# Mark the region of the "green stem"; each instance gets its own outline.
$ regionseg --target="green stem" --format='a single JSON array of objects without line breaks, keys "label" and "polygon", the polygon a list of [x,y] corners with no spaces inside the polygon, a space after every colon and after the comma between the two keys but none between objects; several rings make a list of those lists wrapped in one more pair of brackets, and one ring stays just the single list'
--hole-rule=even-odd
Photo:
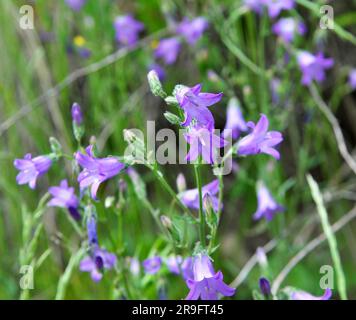
[{"label": "green stem", "polygon": [[203,209],[202,189],[201,175],[200,172],[200,163],[196,163],[198,164],[194,164],[194,166],[196,181],[197,186],[199,195],[199,211],[200,231],[200,238],[201,244],[204,248],[206,246],[205,231],[205,217]]}]

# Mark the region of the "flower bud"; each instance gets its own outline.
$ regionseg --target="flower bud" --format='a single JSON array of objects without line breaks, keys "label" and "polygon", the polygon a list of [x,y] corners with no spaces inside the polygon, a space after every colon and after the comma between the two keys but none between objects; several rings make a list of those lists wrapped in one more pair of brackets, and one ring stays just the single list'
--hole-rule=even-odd
[{"label": "flower bud", "polygon": [[61,156],[62,152],[62,147],[58,140],[55,138],[50,136],[49,141],[51,147],[52,153],[53,153],[55,158],[59,158]]},{"label": "flower bud", "polygon": [[167,95],[163,89],[162,85],[160,81],[157,73],[155,70],[151,70],[148,74],[147,77],[151,91],[154,96],[156,96],[160,97],[164,99]]},{"label": "flower bud", "polygon": [[165,228],[169,230],[172,229],[172,222],[170,218],[164,215],[161,215],[160,218],[162,224]]},{"label": "flower bud", "polygon": [[83,117],[80,105],[79,104],[75,102],[72,106],[71,113],[73,122],[78,126],[80,126],[81,125],[83,121]]},{"label": "flower bud", "polygon": [[164,115],[165,117],[171,124],[178,125],[182,122],[180,118],[176,115],[170,112],[165,112]]},{"label": "flower bud", "polygon": [[266,278],[262,277],[259,280],[259,286],[261,291],[263,295],[267,298],[269,297],[271,293],[271,289],[269,281]]},{"label": "flower bud", "polygon": [[179,173],[176,180],[177,189],[179,193],[184,192],[186,189],[186,181],[184,175],[181,173]]},{"label": "flower bud", "polygon": [[179,104],[178,103],[177,99],[173,96],[169,96],[165,98],[165,103],[166,101],[167,105],[171,105],[175,106]]}]

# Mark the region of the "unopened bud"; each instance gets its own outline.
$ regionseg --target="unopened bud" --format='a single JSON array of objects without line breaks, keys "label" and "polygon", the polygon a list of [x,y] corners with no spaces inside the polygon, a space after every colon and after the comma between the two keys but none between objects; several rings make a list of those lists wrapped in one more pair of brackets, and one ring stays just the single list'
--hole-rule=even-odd
[{"label": "unopened bud", "polygon": [[178,192],[180,193],[185,191],[186,189],[186,181],[184,175],[181,173],[179,173],[176,180],[177,188]]},{"label": "unopened bud", "polygon": [[115,197],[111,196],[109,196],[105,198],[104,204],[105,208],[110,208],[113,204],[115,200]]},{"label": "unopened bud", "polygon": [[159,79],[159,77],[156,71],[155,70],[151,70],[148,74],[147,77],[150,88],[153,95],[156,96],[160,97],[164,99],[167,95],[163,89],[162,85]]},{"label": "unopened bud", "polygon": [[76,103],[73,103],[71,111],[72,119],[75,124],[79,126],[81,125],[83,121],[83,117],[80,105],[79,104],[75,102]]},{"label": "unopened bud", "polygon": [[62,147],[58,140],[55,138],[50,136],[49,141],[52,152],[56,158],[60,157],[62,152]]},{"label": "unopened bud", "polygon": [[161,215],[160,218],[162,225],[167,229],[172,229],[172,222],[170,218],[164,215]]},{"label": "unopened bud", "polygon": [[178,125],[182,122],[180,118],[176,115],[170,112],[165,112],[164,115],[165,117],[171,124]]},{"label": "unopened bud", "polygon": [[259,280],[259,286],[262,294],[267,298],[270,296],[271,292],[270,282],[266,279],[267,278],[262,277]]},{"label": "unopened bud", "polygon": [[205,211],[207,215],[211,214],[212,209],[213,211],[213,206],[212,199],[210,193],[206,193],[203,197],[203,206]]},{"label": "unopened bud", "polygon": [[177,99],[173,96],[169,96],[165,98],[165,103],[166,101],[167,105],[171,105],[175,106],[179,104],[178,103]]}]

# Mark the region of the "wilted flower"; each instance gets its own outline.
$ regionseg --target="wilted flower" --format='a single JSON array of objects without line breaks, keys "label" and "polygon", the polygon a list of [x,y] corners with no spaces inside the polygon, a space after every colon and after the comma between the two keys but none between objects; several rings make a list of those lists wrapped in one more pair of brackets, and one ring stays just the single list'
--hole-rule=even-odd
[{"label": "wilted flower", "polygon": [[194,45],[200,38],[205,30],[208,26],[208,24],[207,20],[203,17],[198,17],[190,21],[188,18],[184,18],[182,22],[178,25],[177,30],[176,30],[178,34],[182,35],[185,39],[190,45]]},{"label": "wilted flower", "polygon": [[143,261],[143,265],[145,272],[149,274],[153,274],[157,273],[160,269],[161,268],[162,260],[159,256],[154,256]]},{"label": "wilted flower", "polygon": [[125,166],[123,163],[119,162],[116,158],[112,157],[102,158],[95,158],[93,154],[93,146],[91,145],[86,148],[86,155],[79,152],[76,153],[75,158],[77,162],[84,170],[79,174],[78,179],[80,186],[81,190],[91,186],[91,195],[93,199],[96,199],[96,194],[99,187],[101,183],[113,177],[119,173]]},{"label": "wilted flower", "polygon": [[184,134],[184,138],[190,145],[189,153],[187,155],[187,161],[194,162],[201,154],[204,161],[209,164],[213,164],[217,153],[217,149],[224,147],[227,143],[227,141],[205,128],[194,128],[194,127],[189,130],[189,132]]},{"label": "wilted flower", "polygon": [[266,297],[267,297],[271,294],[271,290],[270,283],[266,278],[262,277],[259,280],[259,286],[262,294]]},{"label": "wilted flower", "polygon": [[350,86],[353,90],[356,89],[356,69],[352,69],[349,74],[349,84]]},{"label": "wilted flower", "polygon": [[260,219],[263,217],[265,217],[267,221],[271,221],[276,213],[284,211],[284,208],[275,201],[265,185],[261,182],[259,182],[257,188],[258,207],[253,217],[256,220]]},{"label": "wilted flower", "polygon": [[214,130],[214,120],[213,116],[210,111],[207,107],[211,106],[215,104],[221,100],[223,94],[221,93],[216,94],[212,93],[201,93],[201,83],[191,87],[182,86],[176,93],[176,98],[180,106],[184,110],[185,116],[185,120],[182,124],[183,126],[187,126],[191,125],[192,121],[195,120],[195,126],[200,127],[204,127],[210,130]]},{"label": "wilted flower", "polygon": [[293,9],[295,5],[295,1],[293,0],[265,0],[265,3],[268,9],[269,16],[272,18],[274,18],[278,16],[282,10],[289,10]]},{"label": "wilted flower", "polygon": [[325,58],[322,52],[320,52],[314,55],[306,51],[301,51],[297,56],[298,63],[301,70],[303,74],[302,80],[302,84],[307,85],[311,84],[312,80],[316,80],[317,82],[321,82],[325,80],[325,70],[329,69],[333,66],[334,62],[332,58]]},{"label": "wilted flower", "polygon": [[274,147],[283,141],[282,133],[275,131],[268,131],[269,123],[268,119],[263,113],[260,119],[256,125],[252,122],[248,122],[247,125],[253,131],[238,142],[238,155],[252,155],[262,153],[268,154],[272,156],[276,159],[280,159],[280,154]]},{"label": "wilted flower", "polygon": [[228,104],[225,129],[230,129],[232,132],[232,139],[237,139],[242,131],[243,132],[244,132],[248,130],[247,124],[246,123],[243,117],[239,103],[239,101],[235,98],[231,98]]},{"label": "wilted flower", "polygon": [[235,289],[230,287],[223,282],[223,275],[221,271],[215,272],[212,264],[209,257],[206,255],[200,254],[195,256],[193,260],[193,279],[189,279],[186,281],[187,285],[190,290],[189,294],[187,295],[186,300],[198,300],[199,296],[202,300],[218,300],[218,294],[225,296],[231,296],[235,294]]},{"label": "wilted flower", "polygon": [[83,5],[85,4],[86,0],[65,0],[66,4],[73,10],[76,11],[80,11]]},{"label": "wilted flower", "polygon": [[324,295],[320,297],[314,296],[307,292],[303,291],[296,291],[291,294],[291,299],[294,300],[330,300],[332,293],[331,289],[327,288],[325,291]]},{"label": "wilted flower", "polygon": [[154,53],[156,58],[161,58],[168,65],[173,64],[176,60],[179,53],[181,44],[180,43],[179,39],[175,37],[170,37],[172,38],[161,39]]},{"label": "wilted flower", "polygon": [[275,34],[277,35],[286,42],[289,43],[293,41],[294,37],[296,34],[303,35],[306,33],[306,29],[305,25],[301,22],[296,20],[296,19],[289,17],[287,18],[282,18],[274,24],[272,29]]},{"label": "wilted flower", "polygon": [[48,206],[55,206],[59,207],[66,208],[74,219],[79,220],[81,217],[78,211],[79,200],[75,194],[75,191],[73,187],[69,187],[67,180],[62,180],[59,186],[54,186],[49,188],[48,191],[53,197],[48,203]]},{"label": "wilted flower", "polygon": [[132,46],[136,44],[138,39],[139,33],[144,30],[144,25],[140,22],[136,20],[131,16],[133,15],[127,15],[123,16],[119,16],[115,19],[114,23],[115,33],[115,37],[117,42],[124,45]]},{"label": "wilted flower", "polygon": [[[191,189],[181,193],[178,196],[185,205],[189,208],[197,210],[199,209],[199,192],[197,188],[195,189]],[[213,207],[214,211],[217,212],[219,208],[219,201],[217,195],[219,191],[219,183],[218,179],[214,180],[208,184],[202,187],[202,193],[203,197],[208,193],[210,194]]]},{"label": "wilted flower", "polygon": [[90,247],[90,255],[84,258],[80,263],[79,270],[85,272],[90,272],[92,280],[96,282],[100,281],[103,275],[102,273],[104,269],[111,269],[115,266],[116,262],[116,256],[99,247],[98,243],[95,218],[90,217],[87,222],[87,227],[88,239]]},{"label": "wilted flower", "polygon": [[165,262],[167,266],[170,271],[171,272],[177,275],[182,274],[182,275],[185,280],[193,278],[192,263],[192,258],[188,257],[184,259],[180,256],[179,255],[177,256],[171,256],[167,258]]},{"label": "wilted flower", "polygon": [[83,117],[80,105],[77,103],[73,103],[71,111],[72,119],[75,124],[79,126],[80,125],[81,125],[83,121]]},{"label": "wilted flower", "polygon": [[20,171],[17,176],[16,180],[19,185],[28,184],[31,189],[35,189],[37,179],[48,171],[52,163],[51,159],[46,156],[38,156],[34,158],[28,152],[23,159],[14,159],[14,167]]}]

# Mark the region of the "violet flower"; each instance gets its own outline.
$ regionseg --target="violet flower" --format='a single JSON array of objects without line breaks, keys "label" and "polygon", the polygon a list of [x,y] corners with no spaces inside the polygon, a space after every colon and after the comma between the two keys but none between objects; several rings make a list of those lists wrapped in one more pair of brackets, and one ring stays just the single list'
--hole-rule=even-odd
[{"label": "violet flower", "polygon": [[83,120],[83,116],[80,105],[77,103],[73,103],[71,111],[72,119],[75,124],[79,126],[82,124]]},{"label": "violet flower", "polygon": [[185,300],[197,300],[200,298],[203,300],[218,300],[218,294],[225,296],[233,296],[235,293],[235,289],[230,287],[223,282],[223,275],[221,271],[215,272],[212,264],[209,257],[206,255],[200,254],[195,256],[193,262],[193,272],[194,276],[193,279],[189,279],[186,281],[187,285],[190,290]]},{"label": "violet flower", "polygon": [[264,2],[268,9],[268,13],[271,18],[275,18],[279,15],[282,10],[289,10],[293,9],[295,5],[295,1],[293,0],[265,0]]},{"label": "violet flower", "polygon": [[162,259],[158,256],[154,256],[143,261],[143,265],[144,269],[147,274],[155,274],[160,270],[162,263]]},{"label": "violet flower", "polygon": [[263,11],[266,1],[267,0],[244,0],[244,4],[251,10],[259,14],[261,14]]},{"label": "violet flower", "polygon": [[248,122],[247,126],[252,129],[251,133],[243,138],[238,142],[238,155],[253,155],[261,153],[269,154],[276,159],[280,158],[279,152],[274,148],[283,141],[282,133],[275,131],[268,131],[269,123],[268,118],[263,114],[261,114],[261,118],[256,125],[252,122]]},{"label": "violet flower", "polygon": [[331,289],[327,288],[324,293],[321,297],[314,296],[307,292],[303,291],[296,291],[291,294],[291,299],[294,300],[330,300],[332,295],[332,293]]},{"label": "violet flower", "polygon": [[92,280],[96,283],[102,279],[103,274],[102,274],[105,269],[109,270],[115,267],[116,261],[116,256],[99,247],[97,238],[96,223],[94,217],[90,217],[87,222],[88,239],[90,247],[90,255],[81,260],[79,267],[80,271],[85,272],[90,272]]},{"label": "violet flower", "polygon": [[303,35],[306,33],[306,29],[305,24],[293,18],[289,17],[287,18],[282,18],[279,20],[274,24],[272,29],[274,33],[280,37],[281,39],[287,43],[289,43],[293,41],[296,34]]},{"label": "violet flower", "polygon": [[154,53],[155,57],[161,59],[165,62],[165,64],[169,65],[173,64],[176,60],[178,56],[180,49],[181,45],[179,39],[176,37],[170,37],[172,38],[161,39]]},{"label": "violet flower", "polygon": [[136,20],[131,16],[133,15],[126,15],[124,16],[118,16],[115,20],[114,22],[115,34],[116,41],[121,44],[131,46],[135,45],[138,41],[139,33],[144,30],[144,25],[140,22]]},{"label": "violet flower", "polygon": [[165,260],[166,264],[171,273],[175,274],[177,275],[182,274],[182,276],[185,280],[193,278],[192,265],[192,258],[188,257],[184,259],[180,256],[176,256],[171,256]]},{"label": "violet flower", "polygon": [[262,294],[267,298],[271,295],[271,288],[270,283],[266,278],[262,277],[259,280],[259,286]]},{"label": "violet flower", "polygon": [[193,120],[195,121],[197,127],[204,127],[210,130],[214,130],[214,119],[212,114],[207,107],[211,106],[215,104],[221,100],[223,94],[221,93],[216,94],[212,93],[201,93],[201,84],[194,85],[196,86],[190,87],[182,86],[176,93],[176,98],[180,106],[184,110],[185,116],[185,121],[181,124],[186,127],[190,126]]},{"label": "violet flower", "polygon": [[34,158],[28,152],[23,159],[14,159],[14,167],[20,171],[17,176],[16,180],[19,185],[28,184],[31,189],[35,189],[37,179],[46,173],[49,169],[52,163],[51,159],[46,156],[38,156]]},{"label": "violet flower", "polygon": [[48,202],[48,206],[54,206],[59,207],[66,208],[75,220],[79,220],[81,217],[78,211],[79,201],[76,195],[73,187],[69,187],[66,179],[61,181],[59,186],[54,186],[49,188],[48,191],[52,196],[53,198]]},{"label": "violet flower", "polygon": [[73,10],[76,11],[80,11],[83,5],[85,4],[86,0],[65,0],[66,4]]},{"label": "violet flower", "polygon": [[124,169],[125,165],[113,157],[101,158],[95,158],[93,154],[93,146],[91,145],[86,148],[86,155],[79,152],[76,153],[75,158],[77,162],[84,170],[78,175],[78,181],[80,185],[80,189],[82,190],[90,186],[91,186],[91,197],[96,200],[97,191],[101,183],[117,175],[120,171]]},{"label": "violet flower", "polygon": [[334,62],[332,58],[325,58],[322,52],[320,52],[314,55],[306,51],[301,51],[297,56],[298,63],[303,75],[302,78],[302,85],[310,85],[314,79],[319,83],[325,80],[325,70],[329,69],[333,66]]},{"label": "violet flower", "polygon": [[208,24],[207,20],[203,17],[198,17],[191,20],[187,19],[189,18],[184,18],[182,22],[177,26],[176,32],[184,37],[188,44],[193,45],[199,40],[204,32],[208,26]]},{"label": "violet flower", "polygon": [[190,162],[194,162],[201,154],[204,161],[209,164],[213,164],[215,162],[217,151],[217,149],[221,148],[227,145],[227,141],[205,128],[197,128],[193,127],[186,133],[184,135],[185,140],[190,144],[190,148],[186,158]]},{"label": "violet flower", "polygon": [[254,220],[258,220],[262,218],[263,217],[265,217],[267,221],[271,221],[276,213],[283,212],[284,208],[275,201],[266,186],[261,182],[259,182],[257,188],[257,193],[258,205],[257,210],[253,216]]},{"label": "violet flower", "polygon": [[232,130],[232,139],[237,139],[242,131],[243,132],[244,132],[248,130],[247,124],[246,123],[243,117],[242,112],[237,99],[236,98],[232,98],[228,103],[226,121],[225,130],[228,129]]},{"label": "violet flower", "polygon": [[[185,205],[189,208],[197,210],[199,209],[199,193],[197,188],[193,189],[187,190],[179,194],[178,195],[178,196],[183,203]],[[214,180],[208,184],[202,187],[202,193],[203,199],[205,195],[209,193],[211,198],[214,211],[217,212],[219,208],[218,191],[219,193],[219,183],[218,179]]]},{"label": "violet flower", "polygon": [[356,89],[356,69],[352,69],[349,74],[349,83],[350,87],[354,90]]}]

